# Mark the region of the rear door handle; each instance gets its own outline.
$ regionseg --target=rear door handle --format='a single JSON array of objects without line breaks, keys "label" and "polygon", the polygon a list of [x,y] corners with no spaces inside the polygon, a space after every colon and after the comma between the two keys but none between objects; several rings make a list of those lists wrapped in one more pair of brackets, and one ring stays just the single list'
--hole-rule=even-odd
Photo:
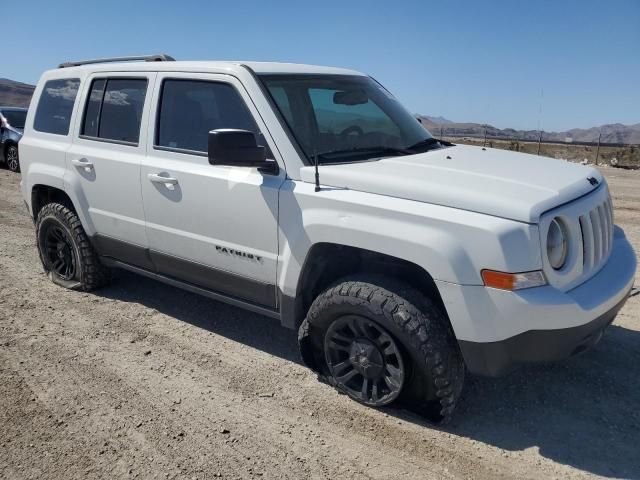
[{"label": "rear door handle", "polygon": [[72,164],[77,167],[82,168],[87,172],[88,172],[92,171],[94,167],[93,163],[86,158],[82,158],[78,159],[74,159],[72,160]]},{"label": "rear door handle", "polygon": [[148,178],[151,182],[164,184],[169,190],[174,190],[176,185],[179,183],[177,179],[172,177],[165,176],[158,174],[153,174],[148,174]]}]

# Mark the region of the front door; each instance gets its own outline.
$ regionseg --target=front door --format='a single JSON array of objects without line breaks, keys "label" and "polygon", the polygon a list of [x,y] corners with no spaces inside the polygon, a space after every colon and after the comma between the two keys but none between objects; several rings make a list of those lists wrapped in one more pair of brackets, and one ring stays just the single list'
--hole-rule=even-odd
[{"label": "front door", "polygon": [[266,146],[271,141],[262,122],[242,85],[232,76],[212,74],[179,74],[166,72],[158,74],[152,109],[147,155],[143,162],[141,176],[142,192],[151,257],[159,273],[230,296],[271,308],[276,308],[276,275],[278,248],[278,191],[285,178],[283,168],[277,176],[263,173],[254,168],[214,166],[209,163],[207,153],[208,131],[222,128],[239,128],[254,131]]}]

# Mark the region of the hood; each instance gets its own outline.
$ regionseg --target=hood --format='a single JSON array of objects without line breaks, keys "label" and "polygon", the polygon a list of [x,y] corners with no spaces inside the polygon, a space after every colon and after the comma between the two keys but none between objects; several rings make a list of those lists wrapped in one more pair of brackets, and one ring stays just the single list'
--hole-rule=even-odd
[{"label": "hood", "polygon": [[[320,183],[324,185],[395,197],[467,210],[529,223],[537,223],[542,213],[594,190],[603,179],[599,171],[593,168],[551,158],[496,149],[459,145],[420,154],[347,164],[319,165]],[[305,167],[301,169],[301,180],[314,183],[314,167]],[[587,177],[594,177],[599,183],[593,186]]]}]

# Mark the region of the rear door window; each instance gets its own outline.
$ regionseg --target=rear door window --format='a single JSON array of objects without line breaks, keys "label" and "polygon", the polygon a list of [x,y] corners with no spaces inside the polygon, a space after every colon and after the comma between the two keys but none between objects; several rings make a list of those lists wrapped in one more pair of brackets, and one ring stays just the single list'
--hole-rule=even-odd
[{"label": "rear door window", "polygon": [[106,79],[98,79],[93,82],[87,103],[84,120],[81,132],[81,135],[91,136],[92,137],[98,137],[98,127],[104,94],[104,88],[106,84]]},{"label": "rear door window", "polygon": [[108,79],[95,79],[92,84],[85,111],[81,132],[83,136],[137,145],[139,140],[141,120],[147,88],[147,79],[110,78]]},{"label": "rear door window", "polygon": [[80,79],[60,79],[47,81],[43,88],[38,104],[34,121],[34,129],[40,132],[62,135],[68,135],[71,117],[80,82]]}]

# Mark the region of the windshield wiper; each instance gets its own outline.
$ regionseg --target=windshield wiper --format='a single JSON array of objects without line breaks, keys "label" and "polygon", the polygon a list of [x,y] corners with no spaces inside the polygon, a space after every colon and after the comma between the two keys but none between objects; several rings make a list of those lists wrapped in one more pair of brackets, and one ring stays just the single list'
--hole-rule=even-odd
[{"label": "windshield wiper", "polygon": [[320,158],[329,159],[333,157],[347,156],[363,154],[371,152],[376,156],[379,155],[410,155],[416,153],[408,149],[384,146],[373,146],[369,147],[359,147],[347,149],[336,149],[316,154]]},{"label": "windshield wiper", "polygon": [[[425,152],[426,151],[433,149],[428,147],[436,146],[436,149],[440,147],[441,143],[437,138],[430,137],[406,148],[409,150],[413,150],[425,148]],[[411,152],[414,153],[416,152]]]}]

